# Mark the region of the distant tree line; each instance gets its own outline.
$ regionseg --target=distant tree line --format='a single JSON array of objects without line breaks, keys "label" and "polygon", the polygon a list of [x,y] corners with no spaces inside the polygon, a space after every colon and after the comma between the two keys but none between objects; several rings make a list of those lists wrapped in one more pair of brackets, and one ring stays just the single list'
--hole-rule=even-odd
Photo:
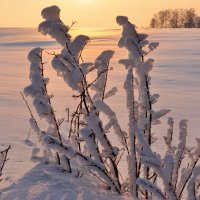
[{"label": "distant tree line", "polygon": [[198,16],[195,10],[196,9],[190,8],[192,9],[175,9],[173,10],[171,9],[159,11],[156,15],[155,13],[154,16],[151,20],[150,25],[151,28],[200,28],[200,16]]}]

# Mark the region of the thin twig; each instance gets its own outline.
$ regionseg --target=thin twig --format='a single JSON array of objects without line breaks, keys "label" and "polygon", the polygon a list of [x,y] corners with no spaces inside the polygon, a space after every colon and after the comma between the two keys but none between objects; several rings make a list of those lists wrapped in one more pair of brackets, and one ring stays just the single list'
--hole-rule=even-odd
[{"label": "thin twig", "polygon": [[[1,173],[4,167],[5,163],[8,159],[7,158],[8,152],[11,148],[10,144],[8,147],[9,148],[7,148],[4,150],[0,152],[1,154],[2,155],[4,156],[0,170],[0,175],[1,177]],[[4,153],[6,155],[3,155]]]}]

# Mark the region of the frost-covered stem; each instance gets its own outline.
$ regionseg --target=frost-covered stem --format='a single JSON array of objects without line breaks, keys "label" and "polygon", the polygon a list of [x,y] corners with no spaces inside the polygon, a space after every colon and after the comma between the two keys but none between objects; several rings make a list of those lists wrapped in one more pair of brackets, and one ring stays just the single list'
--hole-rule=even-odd
[{"label": "frost-covered stem", "polygon": [[100,71],[100,75],[103,71],[105,71],[105,78],[104,83],[102,95],[102,100],[104,100],[105,93],[107,82],[108,73],[109,61],[108,64],[104,63],[107,67],[107,69],[105,70],[104,69],[101,73]]},{"label": "frost-covered stem", "polygon": [[167,134],[167,136],[164,136],[164,140],[167,146],[169,153],[171,153],[172,149],[171,150],[172,146],[171,147],[172,143],[173,135],[174,123],[173,118],[170,117],[168,120],[168,124],[169,126]]},{"label": "frost-covered stem", "polygon": [[[171,183],[164,183],[165,188],[167,194],[170,200],[179,200],[178,196],[177,196],[175,191],[174,188]],[[165,177],[164,176],[162,177],[163,181],[164,182]]]},{"label": "frost-covered stem", "polygon": [[[114,52],[110,51],[105,51],[98,57],[97,61],[100,62],[98,68],[96,81],[97,81],[96,83],[99,88],[98,89],[95,96],[96,100],[100,100],[101,98],[102,103],[105,97],[105,94],[107,82],[108,73],[109,61],[111,57],[109,56],[113,55]],[[104,139],[107,144],[108,149],[110,149],[112,155],[108,157],[108,159],[110,163],[111,173],[116,181],[118,185],[119,189],[121,189],[121,184],[119,178],[119,171],[117,167],[116,159],[116,155],[114,155],[114,153],[112,145],[108,139],[106,134],[103,129],[101,123],[98,123],[99,128],[101,131],[103,135]],[[96,112],[96,115],[99,116],[99,112]],[[108,56],[110,58],[106,58]],[[107,56],[105,55],[107,54]],[[105,59],[104,57],[105,56]]]},{"label": "frost-covered stem", "polygon": [[151,115],[152,111],[151,113],[152,109],[152,104],[150,98],[150,90],[148,80],[148,75],[146,75],[145,78],[147,97],[148,105],[148,109],[150,110],[146,110],[146,116],[148,119],[148,121],[146,133],[147,140],[150,146],[151,146],[152,140],[151,130],[152,118],[152,113]]},{"label": "frost-covered stem", "polygon": [[[97,152],[99,161],[103,164],[104,164],[102,157],[100,153],[99,147],[95,139],[95,135],[96,134],[92,133],[92,138],[95,145],[96,150]],[[107,169],[106,170],[107,172]]]},{"label": "frost-covered stem", "polygon": [[33,115],[33,114],[29,105],[22,92],[19,93],[21,94],[23,101],[24,101],[29,112],[31,116],[31,117],[34,121],[34,122],[38,129],[39,131],[39,127],[37,122],[34,116]]},{"label": "frost-covered stem", "polygon": [[117,186],[120,191],[121,187],[121,186],[119,178],[119,172],[117,166],[115,162],[116,161],[116,157],[115,152],[111,143],[104,131],[100,119],[99,121],[99,117],[95,114],[90,115],[87,119],[88,128],[94,132],[96,138],[101,144],[103,148],[108,154],[108,156],[107,157],[110,163],[110,169],[111,173],[114,177],[114,181],[116,181]]},{"label": "frost-covered stem", "polygon": [[[92,132],[89,128],[85,127],[87,128],[84,128],[80,130],[80,134],[82,138],[85,142],[88,148],[88,150],[87,150],[91,158],[102,165],[103,167],[104,165],[105,167],[104,162],[100,153],[100,152],[97,142],[95,140],[95,136],[94,132]],[[105,168],[106,172],[108,172],[106,168],[106,166]]]},{"label": "frost-covered stem", "polygon": [[[143,95],[145,96],[141,98],[146,98],[148,105],[145,105],[143,101],[141,102],[143,103],[141,106],[143,111],[140,113],[142,114],[146,115],[141,117],[145,117],[147,120],[147,127],[145,127],[144,133],[148,142],[149,146],[151,146],[152,141],[151,131],[152,115],[151,113],[152,109],[152,105],[150,99],[150,92],[148,78],[148,74],[144,75],[143,74],[139,74],[139,77],[140,81],[144,81],[144,83],[142,83],[142,87],[139,87],[139,95]],[[141,40],[139,39],[139,35],[135,28],[133,26],[133,31],[136,36],[137,43],[136,45],[133,41],[133,43],[137,50],[139,55],[140,55],[142,63],[140,64],[144,63],[144,55],[142,55],[141,51],[138,45],[137,44],[139,44]],[[149,172],[150,170],[148,166],[144,166],[144,173],[145,175],[147,180],[149,180]],[[147,200],[148,198],[148,191],[145,191],[145,196]],[[139,172],[141,169],[141,165],[139,165]],[[142,94],[145,93],[147,94]],[[129,23],[130,25],[130,22]],[[143,77],[140,77],[141,76]]]},{"label": "frost-covered stem", "polygon": [[86,97],[86,90],[82,95],[82,97],[83,103],[88,114],[90,113],[89,106],[88,108]]},{"label": "frost-covered stem", "polygon": [[177,183],[179,174],[179,170],[183,159],[184,157],[186,145],[187,128],[187,120],[182,120],[180,123],[179,128],[180,126],[179,141],[178,148],[176,153],[175,155],[174,162],[175,160],[174,165],[172,179],[172,184],[176,190],[177,186]]},{"label": "frost-covered stem", "polygon": [[69,136],[68,136],[70,139],[72,132],[73,132],[75,128],[73,130],[73,125],[76,126],[74,124],[76,120],[77,116],[79,119],[80,116],[80,112],[79,111],[81,108],[82,102],[82,98],[81,96],[81,100],[76,109],[76,110],[72,115],[71,121],[70,124]]},{"label": "frost-covered stem", "polygon": [[[143,130],[143,134],[144,134],[148,143],[149,147],[151,146],[152,140],[151,128],[152,120],[152,104],[150,98],[150,91],[148,78],[148,74],[144,74],[137,70],[139,81],[139,85],[138,90],[139,94],[139,98],[141,102],[140,111],[140,122]],[[144,166],[144,174],[146,179],[149,180],[150,173],[150,169],[148,166]],[[146,189],[145,194],[145,198],[148,199],[149,197],[148,191]],[[141,169],[141,164],[139,164],[139,172]],[[142,61],[143,63],[144,58],[145,57],[141,56]],[[144,120],[145,118],[146,122]]]},{"label": "frost-covered stem", "polygon": [[[75,124],[76,129],[76,133],[79,133],[80,123],[80,118],[82,106],[82,104],[81,102],[80,107],[78,110],[77,116],[78,114],[77,119],[77,124]],[[79,150],[80,148],[80,143],[79,145]]]},{"label": "frost-covered stem", "polygon": [[[63,142],[61,136],[60,130],[58,129],[60,129],[55,115],[54,111],[52,107],[51,100],[48,95],[47,88],[46,84],[44,82],[44,91],[47,97],[50,109],[51,114],[53,118],[55,126],[57,131],[58,137],[61,142],[62,145]],[[40,59],[41,63],[41,74],[43,78],[44,76],[44,64],[42,56],[43,51],[42,53],[41,51],[41,56],[38,54],[37,54]],[[57,156],[59,157],[58,154]]]},{"label": "frost-covered stem", "polygon": [[1,157],[2,161],[1,159],[0,173],[0,177],[2,174],[2,172],[6,162],[8,159],[7,158],[8,152],[11,148],[10,144],[6,149],[0,152]]},{"label": "frost-covered stem", "polygon": [[137,184],[149,191],[149,192],[154,193],[155,197],[156,195],[158,199],[159,197],[159,200],[167,200],[165,196],[161,190],[161,189],[157,187],[148,180],[140,178],[137,179]]},{"label": "frost-covered stem", "polygon": [[186,186],[192,175],[193,171],[195,168],[200,159],[200,154],[196,159],[196,160],[191,163],[190,168],[189,166],[190,172],[187,174],[186,174],[184,178],[186,179],[182,182],[181,181],[182,187],[177,191],[179,192],[177,192],[180,199]]},{"label": "frost-covered stem", "polygon": [[111,171],[115,173],[111,175],[114,175],[114,179],[115,179],[117,183],[117,187],[118,187],[120,191],[121,189],[121,184],[119,179],[120,179],[119,175],[119,171],[115,162],[115,160],[113,160],[113,159],[109,157],[109,159],[111,163],[111,169],[112,167]]},{"label": "frost-covered stem", "polygon": [[136,126],[137,121],[136,120],[134,110],[135,110],[134,105],[135,105],[134,100],[134,89],[133,85],[134,83],[133,70],[131,66],[128,71],[125,83],[124,82],[124,87],[126,91],[127,105],[127,106],[129,113],[129,129],[128,133],[129,135],[128,139],[129,147],[128,156],[129,154],[128,161],[128,166],[129,176],[130,190],[133,197],[136,198],[138,197],[138,189],[136,185],[137,173],[137,167],[136,148],[136,140],[135,131],[137,131]]},{"label": "frost-covered stem", "polygon": [[[23,101],[24,101],[29,112],[31,116],[31,120],[32,119],[34,123],[34,127],[35,125],[36,127],[38,138],[41,138],[42,135],[47,134],[45,132],[41,131],[37,122],[33,114],[29,105],[22,92],[19,93],[21,94]],[[48,150],[50,153],[50,149],[46,150],[44,150],[45,154]],[[60,160],[57,156],[58,163],[60,163]]]},{"label": "frost-covered stem", "polygon": [[188,191],[188,199],[193,200],[198,200],[196,196],[196,184],[195,180],[196,182],[195,177],[192,177],[188,183],[188,187],[187,185]]},{"label": "frost-covered stem", "polygon": [[[148,122],[147,123],[147,127],[145,133],[149,146],[151,146],[152,140],[151,128],[152,120],[152,116],[151,112],[152,110],[152,106],[150,98],[150,91],[148,79],[148,75],[145,76],[146,90],[147,96],[148,106],[149,110],[146,110],[146,117]],[[149,179],[150,168],[148,167],[144,167],[146,179],[149,180],[150,178]],[[145,195],[147,200],[148,198],[148,193],[147,190]],[[143,60],[143,57],[142,58]]]},{"label": "frost-covered stem", "polygon": [[22,92],[19,93],[21,94],[23,101],[24,101],[31,116],[31,120],[32,118],[34,120],[34,124],[35,124],[37,130],[39,130],[39,132],[37,134],[41,134],[39,133],[40,131],[43,135],[44,134],[46,133],[42,131],[41,132],[39,126],[34,116],[28,103]]},{"label": "frost-covered stem", "polygon": [[[117,162],[115,162],[117,166],[120,162],[124,154],[125,150],[124,148],[119,151],[123,151],[116,161]],[[122,177],[122,179],[123,179],[123,178]]]},{"label": "frost-covered stem", "polygon": [[[43,83],[43,87],[41,88],[43,92],[42,96],[46,96],[47,102],[49,106],[50,112],[50,114],[53,120],[54,126],[56,130],[58,137],[61,143],[62,146],[63,143],[60,131],[60,124],[58,124],[58,122],[56,118],[54,110],[52,106],[51,100],[48,94],[47,87],[47,85],[44,78],[44,69],[43,54],[43,50],[40,50],[39,53],[37,51],[36,54],[38,57],[40,62],[40,66],[39,70],[41,75],[43,79],[42,78]],[[72,171],[71,168],[70,161],[67,157],[65,158],[68,164],[68,169],[69,167],[68,171],[70,172]],[[59,165],[61,164],[61,160],[60,156],[57,151],[56,154],[57,161]],[[37,123],[36,124],[37,126]]]},{"label": "frost-covered stem", "polygon": [[[119,190],[121,190],[121,186],[119,178],[119,172],[116,162],[115,164],[116,158],[113,159],[112,157],[108,157],[109,160],[111,164],[111,172],[113,172],[115,173],[111,175],[114,175],[114,179],[116,180],[117,184]],[[107,139],[107,135],[104,133],[101,123],[98,124],[100,131],[101,129],[101,131],[103,135],[103,137],[104,137],[108,147],[111,151],[114,157],[115,157],[112,145],[108,138]]]},{"label": "frost-covered stem", "polygon": [[89,169],[89,171],[92,175],[98,179],[104,184],[107,186],[109,185],[102,179],[94,173],[93,174],[92,170]]}]

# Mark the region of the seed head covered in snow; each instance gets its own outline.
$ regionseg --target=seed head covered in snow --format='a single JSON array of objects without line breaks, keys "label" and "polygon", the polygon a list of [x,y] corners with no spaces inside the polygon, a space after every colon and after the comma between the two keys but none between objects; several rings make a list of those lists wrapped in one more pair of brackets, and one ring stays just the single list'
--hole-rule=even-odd
[{"label": "seed head covered in snow", "polygon": [[40,59],[43,49],[41,48],[35,48],[29,52],[28,56],[28,60],[33,64],[36,64],[33,66],[37,67],[36,66],[41,63],[41,57]]},{"label": "seed head covered in snow", "polygon": [[136,61],[135,63],[134,59],[121,59],[120,61],[119,59],[119,64],[124,65],[127,70],[130,66],[133,67],[136,65]]},{"label": "seed head covered in snow", "polygon": [[154,61],[153,59],[148,59],[148,60],[140,65],[137,69],[137,73],[139,76],[146,75],[151,71],[153,67]]},{"label": "seed head covered in snow", "polygon": [[136,41],[137,41],[137,37],[138,37],[136,32],[135,29],[135,25],[130,23],[128,20],[129,19],[125,16],[118,16],[116,19],[117,23],[123,27],[122,37],[120,39],[118,43],[118,45],[120,48],[125,47],[127,47],[126,43],[126,39],[129,38],[131,38],[135,40]]},{"label": "seed head covered in snow", "polygon": [[145,42],[146,44],[150,43],[146,40],[145,40],[148,36],[148,35],[143,33],[139,33],[138,36],[139,41],[141,42]]},{"label": "seed head covered in snow", "polygon": [[24,89],[24,92],[26,96],[30,95],[32,97],[37,96],[35,95],[42,96],[39,94],[42,94],[44,90],[44,88],[48,83],[48,78],[44,78],[42,75],[42,59],[41,61],[42,53],[43,49],[39,48],[34,48],[36,49],[31,50],[28,56],[29,61],[31,62],[31,66],[30,75],[31,85],[30,85]]},{"label": "seed head covered in snow", "polygon": [[63,46],[67,45],[65,44],[70,42],[70,40],[71,36],[68,34],[69,28],[68,26],[64,25],[62,21],[60,19],[60,9],[56,6],[51,6],[43,9],[41,14],[45,20],[45,21],[40,24],[38,28],[38,31],[45,35],[48,34],[53,38],[55,38],[57,42]]},{"label": "seed head covered in snow", "polygon": [[97,70],[97,76],[98,78],[93,85],[93,88],[91,89],[95,90],[95,93],[93,98],[94,100],[103,99],[105,98],[105,91],[107,79],[109,63],[114,53],[114,51],[108,50],[106,51],[104,51],[96,58],[94,66]]},{"label": "seed head covered in snow", "polygon": [[108,98],[112,96],[118,91],[117,87],[113,87],[112,89],[108,91],[105,95],[105,98]]},{"label": "seed head covered in snow", "polygon": [[156,120],[169,113],[170,111],[171,110],[164,109],[163,110],[155,111],[157,112],[153,111],[152,112],[152,119],[155,120]]},{"label": "seed head covered in snow", "polygon": [[96,59],[97,64],[98,62],[106,64],[108,64],[108,63],[113,56],[114,52],[115,51],[109,50],[105,51],[103,51]]},{"label": "seed head covered in snow", "polygon": [[158,94],[153,94],[155,95],[151,95],[150,100],[153,105],[155,103],[159,100],[157,99],[161,96]]},{"label": "seed head covered in snow", "polygon": [[82,86],[82,82],[84,79],[84,77],[89,71],[93,66],[93,63],[81,63],[80,65],[79,61],[82,52],[85,46],[89,41],[90,40],[88,36],[83,35],[79,35],[69,44],[67,44],[65,48],[62,49],[61,54],[56,55],[52,60],[52,64],[53,68],[57,71],[58,76],[59,76],[63,77],[64,81],[74,90],[78,91],[78,92],[82,91],[81,86]]},{"label": "seed head covered in snow", "polygon": [[129,21],[128,22],[128,17],[124,16],[118,16],[116,17],[116,21],[119,25],[123,25],[128,23]]},{"label": "seed head covered in snow", "polygon": [[151,51],[152,51],[158,47],[159,46],[159,42],[153,42],[148,45],[150,46],[148,46]]},{"label": "seed head covered in snow", "polygon": [[78,59],[82,51],[85,46],[90,40],[91,39],[87,36],[83,35],[80,35],[76,37],[70,45],[69,43],[68,49],[76,59]]},{"label": "seed head covered in snow", "polygon": [[51,6],[43,9],[41,14],[43,18],[47,20],[48,21],[59,21],[60,19],[60,9],[59,7],[54,5],[55,6]]}]

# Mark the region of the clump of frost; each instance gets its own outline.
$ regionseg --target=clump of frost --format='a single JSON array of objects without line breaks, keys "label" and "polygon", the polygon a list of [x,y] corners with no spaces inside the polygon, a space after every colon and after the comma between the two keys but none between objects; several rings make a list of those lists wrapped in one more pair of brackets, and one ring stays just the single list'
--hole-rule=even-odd
[{"label": "clump of frost", "polygon": [[71,36],[68,34],[69,28],[68,26],[67,26],[61,21],[60,16],[60,8],[57,6],[51,6],[43,9],[41,14],[45,21],[40,24],[38,28],[38,31],[45,35],[49,34],[54,39],[63,46],[64,46],[71,41],[70,40]]}]

